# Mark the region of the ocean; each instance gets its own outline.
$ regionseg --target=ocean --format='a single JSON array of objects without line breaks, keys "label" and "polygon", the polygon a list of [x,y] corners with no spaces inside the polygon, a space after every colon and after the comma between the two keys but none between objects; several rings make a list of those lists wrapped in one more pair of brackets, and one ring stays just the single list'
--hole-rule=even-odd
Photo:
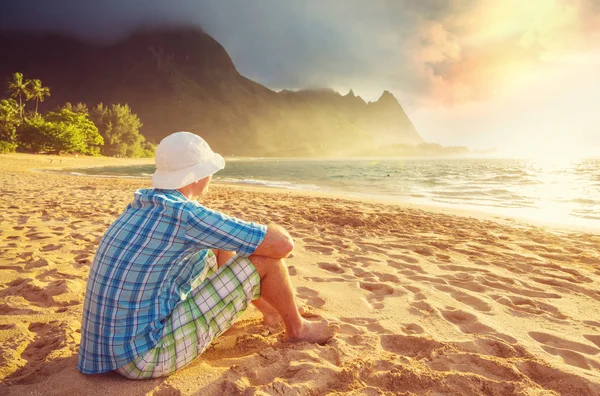
[{"label": "ocean", "polygon": [[[215,175],[214,181],[235,184],[254,185],[295,190],[308,190],[329,193],[338,193],[355,197],[384,199],[389,202],[421,204],[481,211],[504,216],[525,218],[547,223],[600,228],[600,159],[540,162],[515,159],[405,159],[372,158],[367,159],[227,159],[226,168]],[[150,178],[155,166],[129,166],[122,167],[86,168],[64,170],[76,175],[89,175]]]}]

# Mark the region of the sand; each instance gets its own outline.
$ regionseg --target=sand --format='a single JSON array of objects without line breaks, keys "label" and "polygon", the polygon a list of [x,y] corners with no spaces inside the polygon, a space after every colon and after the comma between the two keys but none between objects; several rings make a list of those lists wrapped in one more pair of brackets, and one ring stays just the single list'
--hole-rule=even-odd
[{"label": "sand", "polygon": [[299,301],[311,307],[310,314],[339,322],[340,334],[325,345],[283,343],[281,331],[270,331],[261,325],[259,312],[252,308],[195,362],[168,378],[135,382],[111,373],[91,376],[80,374],[76,369],[81,311],[87,275],[97,244],[104,231],[131,199],[133,190],[147,186],[144,180],[83,177],[35,172],[34,168],[144,163],[148,161],[0,154],[0,395],[268,395],[279,394],[424,395],[600,395],[600,235],[592,233],[536,226],[513,220],[502,221],[368,202],[272,190],[250,190],[214,184],[203,204],[245,219],[263,222],[276,222],[288,228],[296,240],[296,250],[288,263]]}]

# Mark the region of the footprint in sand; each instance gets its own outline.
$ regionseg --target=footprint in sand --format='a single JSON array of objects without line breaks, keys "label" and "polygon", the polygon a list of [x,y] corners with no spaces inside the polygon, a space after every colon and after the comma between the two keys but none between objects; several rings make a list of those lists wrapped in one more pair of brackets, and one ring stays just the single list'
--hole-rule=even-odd
[{"label": "footprint in sand", "polygon": [[82,288],[83,280],[77,281],[62,279],[53,281],[43,288],[33,283],[31,279],[24,279],[20,278],[6,284],[10,287],[0,291],[0,297],[11,296],[19,296],[32,303],[33,305],[41,307],[62,306],[79,304],[79,302],[75,300],[64,301],[56,302],[53,297],[69,292],[80,292]]},{"label": "footprint in sand", "polygon": [[30,309],[12,307],[8,305],[0,303],[0,315],[28,315],[37,314],[40,313]]},{"label": "footprint in sand", "polygon": [[59,325],[57,321],[47,323],[31,323],[28,328],[29,331],[35,333],[35,337],[33,342],[29,344],[21,354],[21,358],[27,362],[25,366],[15,372],[5,379],[7,383],[18,383],[22,381],[32,374],[38,371],[45,362],[47,357],[53,352],[62,348],[66,340],[64,325]]},{"label": "footprint in sand", "polygon": [[552,355],[561,357],[565,363],[574,366],[584,369],[589,370],[593,369],[598,370],[600,369],[600,364],[592,360],[587,358],[583,355],[577,352],[571,350],[567,350],[559,348],[543,345],[542,348],[543,350]]},{"label": "footprint in sand", "polygon": [[451,247],[452,246],[448,243],[443,242],[439,241],[431,241],[426,243],[429,245],[435,247],[441,250],[445,250]]},{"label": "footprint in sand", "polygon": [[361,251],[369,253],[378,253],[387,255],[388,251],[385,249],[378,247],[378,245],[369,243],[365,243],[357,242],[356,245]]},{"label": "footprint in sand", "polygon": [[454,344],[462,351],[497,357],[503,359],[514,358],[519,358],[527,356],[531,357],[531,354],[522,346],[518,344],[514,344],[512,345],[495,337],[480,336],[473,341],[461,342]]},{"label": "footprint in sand", "polygon": [[420,334],[424,333],[424,329],[420,326],[414,323],[411,323],[406,325],[402,326],[402,331],[406,334],[412,335],[413,334]]},{"label": "footprint in sand", "polygon": [[565,290],[586,295],[596,300],[596,301],[600,301],[600,291],[588,289],[588,288],[575,284],[571,281],[565,281],[557,279],[534,277],[530,277],[534,281],[546,285],[554,287],[556,290],[561,291]]},{"label": "footprint in sand", "polygon": [[388,256],[393,259],[394,259],[393,262],[401,261],[407,263],[412,264],[416,264],[420,261],[416,258],[408,255],[402,254],[389,254]]},{"label": "footprint in sand", "polygon": [[321,262],[317,263],[317,264],[320,268],[332,273],[338,274],[342,274],[346,272],[340,265],[336,263]]},{"label": "footprint in sand", "polygon": [[478,323],[478,320],[476,316],[472,314],[459,309],[452,310],[442,310],[441,312],[444,318],[451,323],[460,326],[468,325]]},{"label": "footprint in sand", "polygon": [[534,382],[546,389],[554,391],[561,395],[595,395],[599,394],[598,386],[588,380],[576,375],[549,366],[544,363],[528,359],[528,360],[516,363],[518,370]]},{"label": "footprint in sand", "polygon": [[411,276],[407,276],[407,278],[413,281],[432,284],[444,285],[448,285],[448,281],[439,277],[434,277],[418,275],[409,275]]},{"label": "footprint in sand", "polygon": [[404,285],[403,287],[407,290],[414,294],[416,294],[421,293],[421,289],[417,287],[409,285]]},{"label": "footprint in sand", "polygon": [[303,278],[312,282],[324,283],[331,282],[346,282],[355,280],[351,277],[305,277]]},{"label": "footprint in sand", "polygon": [[371,292],[366,297],[369,304],[374,309],[383,309],[384,307],[383,300],[384,302],[385,297],[392,296],[399,296],[403,294],[394,288],[384,283],[359,282],[359,287],[364,290]]},{"label": "footprint in sand", "polygon": [[77,254],[74,258],[75,263],[74,267],[78,268],[78,267],[90,265],[92,261],[93,255],[94,254],[89,251],[85,250],[75,250],[70,253]]},{"label": "footprint in sand", "polygon": [[382,273],[378,272],[374,272],[374,273],[380,282],[389,282],[396,283],[400,281],[400,280],[397,276],[390,274]]},{"label": "footprint in sand", "polygon": [[[473,353],[467,353],[462,352],[458,353],[451,353],[437,356],[431,361],[426,364],[434,370],[444,372],[461,372],[473,374],[495,381],[518,381],[522,378],[522,374],[511,365],[496,359]],[[501,394],[493,392],[492,394]]]},{"label": "footprint in sand", "polygon": [[28,261],[25,265],[25,269],[29,269],[38,268],[46,266],[54,266],[54,263],[48,260],[42,258],[38,258],[40,259]]},{"label": "footprint in sand", "polygon": [[593,343],[600,348],[600,335],[583,335],[584,337]]},{"label": "footprint in sand", "polygon": [[593,346],[573,341],[570,341],[547,333],[537,332],[529,332],[528,335],[533,339],[541,344],[566,350],[570,350],[590,355],[595,355],[599,353],[600,349]]},{"label": "footprint in sand", "polygon": [[372,293],[377,296],[387,296],[395,294],[396,290],[392,287],[383,283],[377,283],[359,282],[360,288],[368,291]]},{"label": "footprint in sand", "polygon": [[55,268],[53,269],[44,271],[43,273],[36,276],[36,279],[39,279],[44,281],[48,281],[48,277],[56,280],[63,280],[65,279],[72,280],[76,279],[85,280],[85,277],[81,276],[74,275],[66,273],[60,272]]},{"label": "footprint in sand", "polygon": [[361,278],[365,280],[374,281],[376,280],[376,275],[371,272],[358,267],[354,268],[352,268],[352,271],[355,277],[357,277]]},{"label": "footprint in sand", "polygon": [[491,311],[491,306],[486,302],[474,296],[464,292],[456,289],[450,286],[442,285],[435,285],[434,287],[439,290],[448,293],[451,297],[460,302],[471,307],[472,308],[482,312],[487,312]]},{"label": "footprint in sand", "polygon": [[370,318],[365,318],[357,317],[353,318],[349,317],[341,317],[340,321],[356,326],[365,328],[369,332],[373,332],[379,334],[383,334],[387,333],[389,334],[390,332],[382,326],[376,319]]},{"label": "footprint in sand", "polygon": [[54,236],[50,234],[42,232],[33,232],[25,235],[29,240],[39,240],[51,238]]},{"label": "footprint in sand", "polygon": [[380,336],[382,348],[387,351],[398,355],[405,356],[417,359],[426,358],[442,353],[447,350],[452,349],[449,345],[436,341],[430,338],[414,336],[409,336],[394,334]]},{"label": "footprint in sand", "polygon": [[42,246],[40,250],[42,252],[47,252],[57,250],[63,247],[65,245],[60,244],[58,245],[52,244],[48,244],[43,246]]},{"label": "footprint in sand", "polygon": [[335,249],[330,247],[318,245],[307,245],[304,247],[308,250],[317,252],[321,254],[328,255],[332,255],[335,250]]},{"label": "footprint in sand", "polygon": [[348,323],[344,323],[340,325],[340,328],[338,332],[340,334],[351,335],[351,336],[363,334],[365,333],[365,331],[357,326]]},{"label": "footprint in sand", "polygon": [[469,281],[462,281],[458,278],[456,282],[453,282],[453,286],[467,289],[478,292],[487,292],[490,288],[507,292],[511,292],[518,295],[537,298],[550,298],[559,299],[563,297],[559,294],[546,292],[538,288],[535,288],[523,281],[515,285],[515,280],[508,278],[496,275],[494,276],[479,276],[471,277]]},{"label": "footprint in sand", "polygon": [[9,287],[0,291],[0,297],[11,296],[20,296],[37,306],[44,307],[48,307],[54,304],[54,299],[40,287],[31,283],[31,279],[22,279],[17,279],[7,284]]},{"label": "footprint in sand", "polygon": [[431,247],[424,245],[418,245],[416,246],[412,246],[408,248],[412,250],[412,251],[420,255],[425,256],[432,256],[436,253],[434,251]]},{"label": "footprint in sand", "polygon": [[587,321],[583,321],[584,324],[597,328],[600,328],[600,322],[596,321],[592,321],[588,320]]},{"label": "footprint in sand", "polygon": [[296,276],[297,274],[297,270],[295,266],[290,266],[288,265],[287,267],[289,275],[292,276]]},{"label": "footprint in sand", "polygon": [[491,297],[497,302],[507,307],[516,314],[521,316],[532,315],[542,315],[546,314],[561,320],[567,319],[567,316],[563,315],[557,308],[549,304],[523,297],[519,296],[491,295]]},{"label": "footprint in sand", "polygon": [[498,332],[489,326],[479,322],[477,316],[465,311],[458,309],[450,309],[446,310],[440,310],[441,314],[446,320],[459,328],[464,334],[488,334],[493,335],[513,344],[517,342],[517,340],[510,336]]},{"label": "footprint in sand", "polygon": [[324,305],[326,301],[320,297],[317,291],[310,289],[306,287],[297,287],[297,293],[298,297],[307,301],[308,305],[318,308],[320,308]]},{"label": "footprint in sand", "polygon": [[352,262],[353,260],[354,265],[359,265],[363,267],[370,267],[372,264],[381,263],[381,260],[366,256],[362,256],[358,255],[352,257]]},{"label": "footprint in sand", "polygon": [[464,273],[467,274],[477,272],[485,274],[490,274],[490,271],[489,271],[485,269],[480,269],[475,267],[471,267],[456,265],[450,264],[452,265],[448,265],[440,264],[442,265],[438,265],[438,268],[445,271],[454,272]]},{"label": "footprint in sand", "polygon": [[409,311],[414,314],[426,317],[431,315],[435,313],[436,311],[431,305],[424,301],[424,295],[423,298],[414,301],[409,304]]}]

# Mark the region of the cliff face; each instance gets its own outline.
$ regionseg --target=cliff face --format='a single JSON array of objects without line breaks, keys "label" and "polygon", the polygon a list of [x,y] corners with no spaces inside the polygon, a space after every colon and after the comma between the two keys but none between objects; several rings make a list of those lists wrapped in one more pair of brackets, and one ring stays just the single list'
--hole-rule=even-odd
[{"label": "cliff face", "polygon": [[423,141],[393,95],[386,91],[378,101],[367,103],[352,92],[343,96],[331,90],[316,90],[275,92],[240,75],[224,48],[210,36],[196,29],[179,28],[138,32],[120,42],[109,45],[96,44],[53,35],[38,36],[13,32],[0,32],[0,50],[5,55],[0,63],[0,79],[7,79],[16,71],[24,72],[25,78],[38,78],[51,89],[52,96],[39,106],[43,111],[68,102],[86,102],[90,107],[98,103],[128,103],[144,124],[142,131],[149,139],[157,141],[174,131],[187,130],[203,136],[217,150],[225,154],[245,155],[288,156],[360,155],[365,149],[394,143],[417,144]]}]

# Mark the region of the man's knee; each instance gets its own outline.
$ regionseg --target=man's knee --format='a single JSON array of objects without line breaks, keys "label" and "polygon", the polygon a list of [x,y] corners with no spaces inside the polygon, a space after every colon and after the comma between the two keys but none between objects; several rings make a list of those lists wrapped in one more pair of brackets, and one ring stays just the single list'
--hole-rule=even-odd
[{"label": "man's knee", "polygon": [[212,249],[212,251],[216,257],[217,259],[218,266],[220,267],[224,264],[228,262],[234,255],[235,257],[235,252],[231,251],[222,250],[216,249]]}]

